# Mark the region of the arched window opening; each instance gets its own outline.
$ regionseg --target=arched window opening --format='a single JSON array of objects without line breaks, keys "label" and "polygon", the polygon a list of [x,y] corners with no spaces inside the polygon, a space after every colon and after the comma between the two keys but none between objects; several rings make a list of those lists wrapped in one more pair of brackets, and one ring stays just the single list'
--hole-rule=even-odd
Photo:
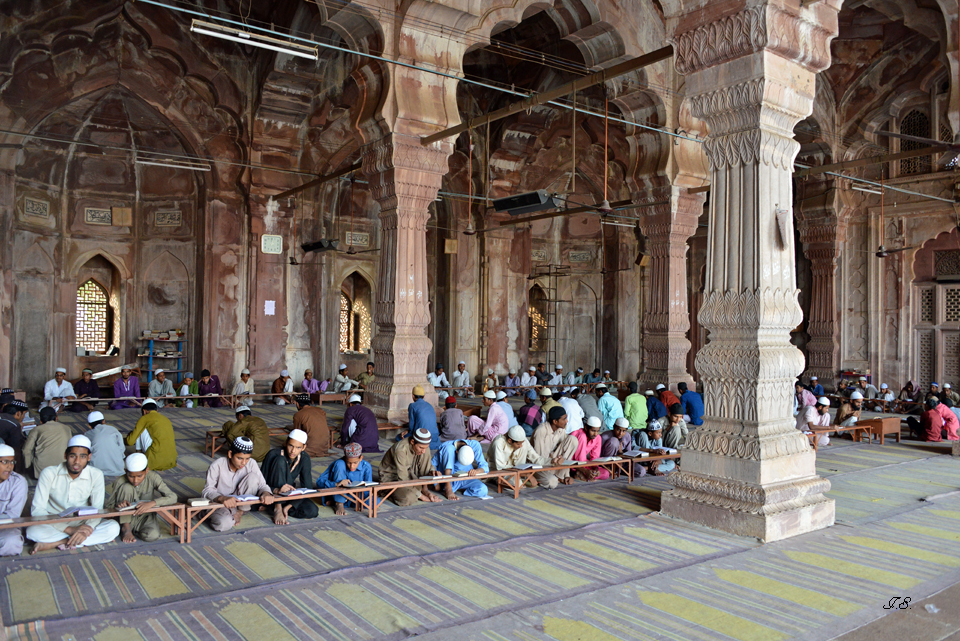
[{"label": "arched window opening", "polygon": [[[930,120],[928,116],[919,110],[911,110],[900,122],[900,133],[923,138],[930,138],[931,132]],[[931,165],[930,156],[920,156],[912,158],[900,160],[900,173],[904,175],[929,173]],[[923,148],[927,144],[916,141],[900,139],[900,151],[910,151]]]},{"label": "arched window opening", "polygon": [[345,352],[350,351],[353,343],[353,323],[352,304],[349,298],[341,291],[340,300],[340,351]]},{"label": "arched window opening", "polygon": [[110,341],[113,326],[111,310],[106,290],[95,281],[91,279],[83,283],[77,290],[76,309],[76,347],[100,353],[105,352]]},{"label": "arched window opening", "polygon": [[371,350],[372,322],[371,306],[372,290],[368,282],[355,271],[344,280],[341,286],[340,325],[340,353],[365,353]]},{"label": "arched window opening", "polygon": [[529,320],[530,352],[546,351],[547,345],[546,294],[539,285],[534,285],[531,289],[529,295]]}]

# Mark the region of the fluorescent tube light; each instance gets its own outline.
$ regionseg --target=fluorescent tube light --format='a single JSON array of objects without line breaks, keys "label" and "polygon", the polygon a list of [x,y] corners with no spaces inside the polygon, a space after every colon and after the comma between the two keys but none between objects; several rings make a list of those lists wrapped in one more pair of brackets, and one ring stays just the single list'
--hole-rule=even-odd
[{"label": "fluorescent tube light", "polygon": [[192,164],[188,162],[178,162],[174,160],[150,160],[138,158],[134,160],[136,164],[156,166],[169,168],[208,172],[212,170],[209,164]]},{"label": "fluorescent tube light", "polygon": [[193,19],[190,31],[231,41],[271,50],[293,56],[314,60],[318,60],[318,51],[316,47],[310,47],[292,42],[211,23]]},{"label": "fluorescent tube light", "polygon": [[876,195],[882,195],[882,190],[870,188],[871,187],[865,187],[858,185],[853,185],[852,188],[853,190]]}]

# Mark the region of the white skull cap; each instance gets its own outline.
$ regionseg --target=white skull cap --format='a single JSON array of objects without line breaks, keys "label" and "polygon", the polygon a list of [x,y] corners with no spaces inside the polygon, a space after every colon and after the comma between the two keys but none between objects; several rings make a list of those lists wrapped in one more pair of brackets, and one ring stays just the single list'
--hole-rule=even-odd
[{"label": "white skull cap", "polygon": [[817,400],[817,404],[822,405],[828,407],[830,406],[830,400],[826,397],[821,397]]},{"label": "white skull cap", "polygon": [[302,430],[298,429],[294,429],[289,433],[288,438],[298,442],[305,445],[307,441],[307,434]]},{"label": "white skull cap", "polygon": [[148,462],[147,456],[142,453],[136,452],[127,456],[125,460],[125,469],[130,472],[142,472],[147,468]]},{"label": "white skull cap", "polygon": [[603,424],[600,418],[593,416],[586,419],[586,424],[591,427],[599,427]]}]

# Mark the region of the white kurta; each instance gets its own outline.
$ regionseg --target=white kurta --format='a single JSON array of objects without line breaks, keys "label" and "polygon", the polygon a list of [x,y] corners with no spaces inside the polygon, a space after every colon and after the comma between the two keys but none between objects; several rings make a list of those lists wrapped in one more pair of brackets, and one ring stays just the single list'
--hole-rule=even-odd
[{"label": "white kurta", "polygon": [[[472,378],[466,367],[463,372],[455,371],[452,375],[451,381],[453,387],[472,387]],[[472,396],[472,390],[457,390],[455,395],[462,396]]]},{"label": "white kurta", "polygon": [[445,373],[441,373],[439,376],[434,372],[427,375],[428,382],[436,388],[439,387],[449,387],[450,385]]},{"label": "white kurta", "polygon": [[537,380],[535,375],[528,373],[524,373],[521,377],[521,387],[528,387],[533,386],[537,384]]},{"label": "white kurta", "polygon": [[44,390],[44,400],[40,406],[41,408],[49,406],[56,407],[61,403],[51,403],[52,398],[64,398],[72,396],[77,396],[71,383],[65,379],[62,383],[57,384],[56,379],[51,379],[45,383]]},{"label": "white kurta", "polygon": [[334,380],[334,392],[345,392],[357,387],[359,383],[342,374],[338,374]]},{"label": "white kurta", "polygon": [[[254,380],[251,376],[245,384],[242,380],[237,382],[232,392],[234,396],[250,395],[255,392]],[[254,405],[254,402],[252,398],[245,398],[243,399],[238,399],[240,404],[250,407]],[[292,382],[288,380],[288,384],[292,387]]]}]

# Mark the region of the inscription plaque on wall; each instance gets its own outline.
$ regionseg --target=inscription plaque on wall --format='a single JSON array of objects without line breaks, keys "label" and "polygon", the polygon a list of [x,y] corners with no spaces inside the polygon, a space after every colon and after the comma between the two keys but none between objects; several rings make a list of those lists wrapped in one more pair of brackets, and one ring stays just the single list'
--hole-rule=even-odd
[{"label": "inscription plaque on wall", "polygon": [[936,251],[934,256],[935,276],[938,279],[942,278],[955,279],[960,277],[960,250],[947,250],[945,251]]},{"label": "inscription plaque on wall", "polygon": [[24,211],[25,215],[41,218],[45,219],[49,217],[49,202],[28,197],[24,197]]},{"label": "inscription plaque on wall", "polygon": [[265,254],[281,254],[283,251],[283,240],[282,236],[276,235],[261,235],[261,252]]},{"label": "inscription plaque on wall", "polygon": [[112,213],[111,209],[97,208],[88,208],[90,207],[84,209],[84,219],[87,224],[96,225],[112,225]]},{"label": "inscription plaque on wall", "polygon": [[356,246],[369,246],[369,240],[370,236],[369,233],[347,232],[345,238],[345,244],[349,246],[351,245]]},{"label": "inscription plaque on wall", "polygon": [[536,249],[532,251],[531,256],[533,261],[547,261],[547,254],[546,250],[542,249]]},{"label": "inscription plaque on wall", "polygon": [[592,259],[592,254],[588,251],[571,251],[569,254],[569,259],[571,263],[581,263],[590,262]]},{"label": "inscription plaque on wall", "polygon": [[155,214],[155,225],[158,227],[179,227],[182,223],[182,213],[178,210],[166,210],[160,211],[158,210]]}]

